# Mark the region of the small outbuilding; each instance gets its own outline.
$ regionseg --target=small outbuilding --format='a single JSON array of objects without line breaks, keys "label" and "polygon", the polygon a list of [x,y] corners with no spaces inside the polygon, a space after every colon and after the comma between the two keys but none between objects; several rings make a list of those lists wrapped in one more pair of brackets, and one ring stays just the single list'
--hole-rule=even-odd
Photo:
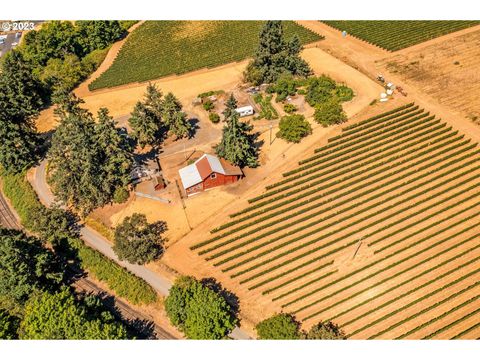
[{"label": "small outbuilding", "polygon": [[192,164],[180,169],[179,172],[182,184],[187,195],[188,196],[219,186],[234,183],[244,176],[242,170],[237,166],[235,166],[224,160],[209,154],[205,154]]}]

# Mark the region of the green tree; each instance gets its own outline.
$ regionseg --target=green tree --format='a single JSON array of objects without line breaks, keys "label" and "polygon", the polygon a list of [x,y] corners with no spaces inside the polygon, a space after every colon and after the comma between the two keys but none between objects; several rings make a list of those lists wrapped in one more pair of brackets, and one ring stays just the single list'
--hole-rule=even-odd
[{"label": "green tree", "polygon": [[188,137],[192,127],[187,118],[187,114],[182,111],[182,106],[179,100],[170,92],[164,97],[162,109],[162,119],[165,125],[171,133],[172,133],[178,138]]},{"label": "green tree", "polygon": [[57,113],[61,120],[52,139],[52,145],[49,152],[50,167],[49,180],[57,197],[63,202],[73,206],[84,214],[99,206],[103,206],[112,200],[115,192],[118,188],[124,188],[130,180],[129,174],[133,163],[132,149],[127,139],[115,125],[115,123],[104,108],[100,109],[96,123],[91,113],[79,107],[81,101],[77,98],[61,92],[57,97],[63,101],[58,105]]},{"label": "green tree", "polygon": [[39,110],[43,105],[43,89],[39,80],[33,75],[30,63],[26,61],[20,52],[13,50],[4,57],[0,71],[0,164],[8,171],[19,172],[31,166],[36,159],[36,151],[38,144],[38,139],[34,122]]},{"label": "green tree", "polygon": [[122,27],[119,21],[87,20],[77,21],[75,24],[78,35],[78,41],[82,48],[82,49],[85,54],[98,49],[103,49],[107,47],[112,43],[124,36],[126,32]]},{"label": "green tree", "polygon": [[186,336],[191,339],[223,339],[232,331],[238,321],[233,314],[230,306],[226,301],[224,297],[192,277],[178,277],[170,291],[169,295],[165,301],[165,309],[172,323],[185,333]]},{"label": "green tree", "polygon": [[321,322],[311,327],[308,333],[307,333],[302,336],[303,339],[312,340],[339,340],[346,339],[345,333],[340,329],[339,329],[337,325],[331,322]]},{"label": "green tree", "polygon": [[279,131],[277,134],[277,136],[289,142],[299,143],[302,138],[312,133],[312,129],[310,123],[306,120],[304,116],[299,114],[295,114],[293,115],[285,116],[280,120],[279,127]]},{"label": "green tree", "polygon": [[281,313],[283,314],[278,314],[271,317],[262,321],[256,325],[257,334],[259,339],[266,340],[272,339],[273,340],[283,340],[300,339],[301,334],[299,328],[299,324],[292,315]]},{"label": "green tree", "polygon": [[233,93],[231,93],[225,104],[226,106],[225,110],[221,113],[224,115],[225,122],[226,121],[231,117],[233,113],[236,113],[235,109],[237,108],[238,103],[234,96],[233,97]]},{"label": "green tree", "polygon": [[113,249],[118,256],[120,260],[125,260],[131,263],[142,264],[155,260],[163,253],[163,240],[162,235],[167,229],[166,223],[161,221],[149,224],[144,214],[135,213],[131,216],[125,218],[121,224],[116,227],[115,232],[115,242]]},{"label": "green tree", "polygon": [[133,131],[132,137],[136,140],[143,149],[147,145],[153,145],[157,142],[157,138],[160,127],[159,121],[154,112],[142,102],[138,101],[135,106],[131,116],[128,121]]},{"label": "green tree", "polygon": [[147,86],[146,91],[143,102],[146,107],[154,114],[159,124],[160,124],[162,116],[164,103],[163,99],[163,95],[161,91],[157,87],[155,84],[149,83]]},{"label": "green tree", "polygon": [[19,319],[11,315],[4,309],[0,309],[0,339],[6,340],[17,339],[18,335]]},{"label": "green tree", "polygon": [[63,278],[62,269],[59,262],[53,253],[44,247],[44,243],[36,237],[28,236],[21,231],[4,229],[0,228],[0,298],[5,299],[2,301],[24,303],[32,293],[42,290],[55,289]]},{"label": "green tree", "polygon": [[38,67],[45,66],[49,59],[56,58],[62,59],[68,54],[74,54],[80,57],[83,55],[83,50],[78,41],[78,34],[73,24],[69,21],[49,21],[42,25],[41,29],[27,32],[24,39],[22,50],[26,57],[34,63]]},{"label": "green tree", "polygon": [[77,301],[68,288],[64,287],[61,291],[51,294],[45,292],[37,296],[33,296],[26,304],[24,317],[21,322],[20,327],[20,338],[23,339],[93,339],[127,339],[127,331],[123,325],[114,321],[112,316],[110,319],[100,318],[88,313],[89,308],[81,302]]},{"label": "green tree", "polygon": [[103,191],[110,195],[112,199],[116,191],[125,190],[131,179],[130,174],[134,164],[133,153],[133,148],[130,144],[128,137],[119,130],[116,123],[110,115],[109,117],[108,109],[104,108],[100,108],[98,112],[95,128],[96,136],[95,140],[98,148],[101,149],[102,179]]},{"label": "green tree", "polygon": [[340,102],[334,97],[324,102],[318,103],[315,107],[314,120],[319,123],[324,127],[331,126],[329,125],[339,124],[346,121],[347,117]]},{"label": "green tree", "polygon": [[33,228],[40,238],[53,245],[58,246],[63,242],[78,235],[78,228],[75,216],[71,213],[59,207],[58,204],[55,204],[49,208],[43,206],[39,207],[38,212],[33,221]]},{"label": "green tree", "polygon": [[80,59],[74,54],[67,54],[63,59],[55,58],[49,59],[46,65],[43,69],[40,77],[41,79],[51,91],[57,91],[63,89],[70,91],[84,78],[86,74]]},{"label": "green tree", "polygon": [[298,76],[307,76],[311,71],[308,65],[300,56],[301,46],[299,38],[295,36],[287,43],[284,38],[283,27],[281,21],[267,21],[260,33],[259,38],[259,45],[254,54],[254,58],[247,67],[245,74],[246,80],[255,84],[268,83],[272,83],[276,81],[281,74],[287,73]]},{"label": "green tree", "polygon": [[257,159],[258,157],[257,148],[255,144],[255,135],[251,134],[253,126],[248,123],[243,122],[239,120],[239,115],[235,110],[236,102],[230,100],[224,112],[226,124],[223,129],[222,140],[215,148],[217,155],[227,160],[234,165],[241,166],[256,167],[258,164]]}]

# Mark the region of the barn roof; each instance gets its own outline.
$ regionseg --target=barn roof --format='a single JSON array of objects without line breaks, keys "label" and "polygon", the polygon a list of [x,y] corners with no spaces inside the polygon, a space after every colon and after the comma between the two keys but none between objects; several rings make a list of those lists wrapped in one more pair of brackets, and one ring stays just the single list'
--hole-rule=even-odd
[{"label": "barn roof", "polygon": [[240,168],[229,163],[223,159],[217,157],[209,154],[205,154],[192,164],[180,169],[179,172],[183,187],[186,189],[201,182],[211,174],[214,172],[226,175],[243,175],[243,174]]}]

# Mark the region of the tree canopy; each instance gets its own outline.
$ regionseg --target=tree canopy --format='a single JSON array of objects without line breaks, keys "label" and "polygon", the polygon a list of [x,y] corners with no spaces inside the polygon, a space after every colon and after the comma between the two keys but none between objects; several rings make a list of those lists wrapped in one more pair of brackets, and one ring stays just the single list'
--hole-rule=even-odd
[{"label": "tree canopy", "polygon": [[31,294],[41,290],[54,289],[60,284],[63,278],[62,268],[56,256],[49,250],[45,248],[43,242],[37,238],[32,236],[28,236],[23,232],[16,230],[9,230],[0,228],[0,298],[9,303],[13,302],[22,303],[26,301]]},{"label": "tree canopy", "polygon": [[301,334],[300,330],[300,325],[295,319],[292,315],[288,314],[281,313],[264,320],[257,324],[256,327],[258,338],[264,340],[285,340],[300,339]]},{"label": "tree canopy", "polygon": [[83,301],[77,301],[68,288],[64,287],[59,291],[55,293],[51,293],[45,292],[31,298],[27,303],[25,309],[25,313],[20,325],[20,339],[46,339],[50,340],[59,339],[124,339],[128,338],[126,328],[121,324],[115,321],[112,316],[102,316],[95,312],[93,313]]},{"label": "tree canopy", "polygon": [[182,276],[177,279],[172,287],[168,296],[165,301],[165,309],[173,325],[174,325],[184,332],[187,337],[191,339],[224,339],[232,331],[236,324],[237,320],[233,313],[232,309],[223,296],[197,280],[195,278]]},{"label": "tree canopy", "polygon": [[114,239],[115,243],[113,249],[118,256],[120,260],[125,260],[131,263],[138,264],[143,264],[155,260],[160,257],[163,252],[163,240],[162,235],[167,229],[166,223],[161,221],[149,224],[144,214],[134,213],[133,215],[125,218],[121,224],[116,227]]},{"label": "tree canopy", "polygon": [[37,77],[33,75],[31,65],[20,52],[13,50],[4,57],[0,71],[0,164],[8,171],[19,172],[31,166],[36,158],[36,149],[38,145],[38,140],[34,122],[39,110],[44,105],[42,96],[43,88]]},{"label": "tree canopy", "polygon": [[289,142],[299,143],[302,138],[312,133],[312,129],[310,123],[306,120],[304,116],[299,114],[295,114],[291,115],[285,116],[280,120],[279,127],[279,131],[277,134],[277,136]]},{"label": "tree canopy", "polygon": [[106,204],[111,201],[116,189],[126,187],[130,180],[130,172],[133,165],[133,151],[128,140],[116,126],[106,109],[100,109],[97,123],[91,113],[79,107],[79,101],[75,96],[71,95],[60,104],[57,113],[60,117],[60,123],[55,132],[52,139],[52,145],[48,153],[50,168],[49,180],[56,196],[66,204],[70,204],[85,214],[95,208]]},{"label": "tree canopy", "polygon": [[133,131],[132,135],[138,142],[141,147],[158,144],[168,132],[175,135],[177,139],[189,136],[193,126],[188,121],[186,113],[182,111],[182,105],[178,99],[170,92],[164,96],[160,90],[153,84],[149,83],[146,89],[143,101],[138,101],[132,111],[129,123]]},{"label": "tree canopy", "polygon": [[232,94],[227,103],[227,107],[224,112],[226,124],[224,127],[221,141],[215,148],[217,155],[225,159],[235,165],[242,167],[256,167],[258,164],[258,151],[255,142],[256,136],[251,133],[253,126],[248,123],[240,121],[238,112],[236,110],[236,101]]},{"label": "tree canopy", "polygon": [[0,339],[9,340],[18,338],[18,334],[19,320],[18,318],[11,315],[4,309],[0,309]]},{"label": "tree canopy", "polygon": [[300,56],[300,52],[302,48],[299,37],[295,35],[289,41],[285,41],[282,23],[281,21],[267,21],[260,33],[259,38],[259,45],[254,54],[254,58],[245,71],[245,79],[257,85],[264,83],[272,83],[276,81],[280,75],[287,73],[297,76],[306,76],[310,74],[311,70],[309,66]]},{"label": "tree canopy", "polygon": [[331,126],[329,125],[339,124],[346,121],[347,117],[340,102],[335,97],[330,99],[323,102],[318,103],[315,107],[314,120],[319,123],[324,127]]}]

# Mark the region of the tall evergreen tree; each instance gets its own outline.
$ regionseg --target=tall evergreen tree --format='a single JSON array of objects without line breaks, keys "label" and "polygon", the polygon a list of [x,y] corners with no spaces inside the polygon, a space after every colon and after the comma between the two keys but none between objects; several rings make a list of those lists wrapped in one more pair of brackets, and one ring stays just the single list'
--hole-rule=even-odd
[{"label": "tall evergreen tree", "polygon": [[299,55],[302,48],[299,38],[294,36],[287,44],[284,38],[283,27],[281,21],[267,21],[260,33],[259,38],[259,45],[255,52],[254,59],[248,66],[245,73],[246,80],[257,84],[275,82],[281,74],[288,73],[300,76],[307,76],[311,71],[307,63]]},{"label": "tall evergreen tree", "polygon": [[229,119],[237,107],[238,103],[234,96],[233,97],[233,93],[231,93],[225,104],[226,106],[225,110],[223,112],[224,118],[225,120]]},{"label": "tall evergreen tree", "polygon": [[79,107],[81,99],[63,94],[58,98],[63,98],[66,102],[59,104],[57,111],[61,121],[52,139],[52,145],[48,155],[50,162],[50,174],[49,179],[58,198],[65,203],[70,204],[85,214],[95,208],[110,202],[116,189],[124,187],[128,184],[130,170],[133,165],[132,150],[126,138],[117,129],[113,120],[106,109],[100,109],[97,124],[92,114],[86,110]]},{"label": "tall evergreen tree", "polygon": [[102,150],[101,157],[103,181],[103,190],[107,193],[113,195],[117,189],[126,187],[130,181],[130,173],[134,163],[133,154],[133,150],[127,137],[120,133],[113,118],[109,116],[108,109],[102,107],[98,112],[98,120],[95,126],[97,146]]},{"label": "tall evergreen tree", "polygon": [[227,110],[223,113],[229,115],[226,119],[226,124],[223,129],[222,140],[215,148],[217,155],[227,160],[234,165],[241,166],[255,167],[258,165],[257,158],[258,158],[257,149],[255,143],[255,135],[251,134],[253,126],[248,123],[243,122],[239,120],[239,114],[232,109],[234,102],[230,100],[230,105],[227,106]]},{"label": "tall evergreen tree", "polygon": [[160,125],[158,119],[153,111],[142,102],[138,101],[135,106],[130,118],[129,119],[129,124],[133,131],[132,136],[138,143],[142,148],[148,145],[154,145],[157,141],[157,137],[160,129]]},{"label": "tall evergreen tree", "polygon": [[163,101],[162,118],[165,125],[169,130],[172,133],[178,138],[182,138],[188,136],[191,130],[191,125],[188,121],[187,116],[182,110],[182,106],[179,100],[170,92],[165,97]]},{"label": "tall evergreen tree", "polygon": [[5,56],[0,72],[0,163],[7,171],[18,172],[29,167],[36,160],[36,151],[38,144],[38,139],[34,122],[39,110],[43,106],[42,94],[43,90],[40,81],[33,75],[31,66],[19,51],[14,50]]},{"label": "tall evergreen tree", "polygon": [[161,91],[157,88],[155,84],[149,83],[147,87],[143,102],[146,107],[154,114],[160,124],[163,110],[163,95]]}]

